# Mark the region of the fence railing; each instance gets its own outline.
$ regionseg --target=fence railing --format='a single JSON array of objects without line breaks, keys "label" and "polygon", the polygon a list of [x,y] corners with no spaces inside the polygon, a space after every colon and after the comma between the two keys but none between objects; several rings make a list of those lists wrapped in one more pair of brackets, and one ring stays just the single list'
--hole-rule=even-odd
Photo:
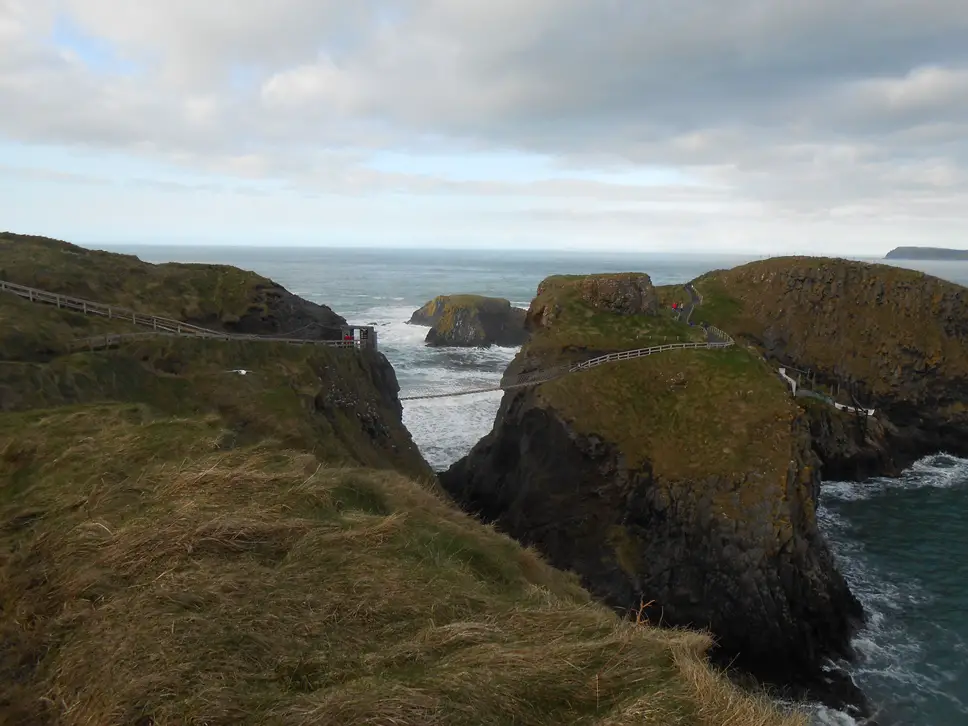
[{"label": "fence railing", "polygon": [[716,326],[707,324],[706,326],[707,330],[711,331],[718,337],[727,342],[731,345],[735,343],[734,339],[727,333],[721,329]]},{"label": "fence railing", "polygon": [[670,350],[703,349],[722,349],[730,347],[735,343],[727,335],[728,341],[722,342],[674,343],[607,354],[593,358],[571,366],[562,366],[517,376],[505,380],[499,385],[455,391],[436,391],[432,389],[416,392],[400,397],[400,401],[452,397],[488,392],[505,391],[532,386],[560,378],[571,373],[577,372],[608,363],[635,359]]},{"label": "fence railing", "polygon": [[584,361],[571,367],[569,372],[573,372],[583,370],[607,363],[634,359],[648,356],[657,353],[672,350],[699,349],[722,349],[732,346],[734,342],[730,339],[723,342],[681,343],[673,343],[650,347],[607,354]]},{"label": "fence railing", "polygon": [[[280,342],[298,345],[322,345],[332,347],[376,347],[375,331],[365,343],[361,340],[325,340],[228,333],[213,330],[165,317],[144,314],[129,309],[51,292],[6,281],[0,279],[0,291],[8,292],[32,302],[50,304],[59,308],[131,323],[137,326],[151,328],[153,333],[110,334],[74,341],[73,348],[101,349],[118,345],[124,342],[150,337],[156,334],[167,334],[211,339],[262,342]],[[349,326],[357,329],[362,326]]]},{"label": "fence railing", "polygon": [[[186,336],[174,332],[153,331],[141,333],[105,334],[72,340],[70,346],[70,351],[91,350],[100,350],[116,347],[124,343],[163,337],[177,338]],[[197,334],[190,337],[228,341],[243,341],[256,340],[262,342],[280,342],[295,345],[325,345],[329,347],[351,348],[356,347],[358,341],[321,341],[305,339],[273,338],[254,336],[242,336],[218,334],[207,335]]]}]

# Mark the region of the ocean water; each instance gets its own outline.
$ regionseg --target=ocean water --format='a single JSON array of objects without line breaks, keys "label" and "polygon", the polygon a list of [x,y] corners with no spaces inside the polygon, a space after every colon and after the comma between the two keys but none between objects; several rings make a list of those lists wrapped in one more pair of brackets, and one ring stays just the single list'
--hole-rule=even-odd
[{"label": "ocean water", "polygon": [[[859,484],[828,482],[823,490],[819,521],[851,586],[871,615],[870,625],[855,639],[861,660],[850,669],[861,686],[884,709],[883,726],[965,726],[968,722],[968,517],[968,462],[941,454],[921,460],[899,479],[877,479]],[[382,250],[127,246],[108,248],[133,253],[148,261],[218,262],[232,264],[264,274],[305,298],[328,305],[353,323],[377,325],[381,349],[394,365],[403,394],[437,386],[478,387],[496,384],[516,351],[506,348],[479,350],[425,348],[422,342],[427,329],[405,323],[416,308],[440,293],[475,293],[504,297],[521,307],[527,307],[539,282],[549,274],[644,270],[656,284],[681,283],[709,270],[734,266],[755,258],[735,256],[647,254],[637,255],[417,250]],[[414,401],[404,403],[404,421],[427,460],[440,470],[462,456],[491,429],[502,394],[495,392],[445,399]],[[968,285],[968,263],[895,262]],[[817,724],[846,725],[854,723],[841,713],[817,710]]]}]

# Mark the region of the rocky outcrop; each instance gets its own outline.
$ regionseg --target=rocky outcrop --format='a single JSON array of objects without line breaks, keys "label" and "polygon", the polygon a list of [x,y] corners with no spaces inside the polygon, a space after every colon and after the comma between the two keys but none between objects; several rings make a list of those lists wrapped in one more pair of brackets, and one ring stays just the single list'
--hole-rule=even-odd
[{"label": "rocky outcrop", "polygon": [[438,321],[443,314],[444,309],[452,296],[444,295],[440,295],[429,301],[414,312],[408,322],[413,325],[418,325],[431,327]]},{"label": "rocky outcrop", "polygon": [[[778,258],[704,275],[695,284],[712,304],[709,308],[728,313],[714,321],[742,341],[755,346],[774,363],[810,371],[821,388],[840,390],[845,402],[876,409],[875,420],[860,435],[850,414],[834,414],[817,407],[809,407],[817,451],[823,459],[826,477],[862,478],[872,474],[896,474],[922,456],[939,451],[968,457],[968,289],[922,273],[889,266],[819,258]],[[699,307],[697,314],[701,320],[707,311]]]},{"label": "rocky outcrop", "polygon": [[513,307],[507,299],[468,295],[453,296],[439,296],[415,311],[409,323],[432,326],[425,339],[427,344],[433,346],[486,347],[493,345],[511,347],[520,345],[528,338],[525,326],[525,310]]},{"label": "rocky outcrop", "polygon": [[548,327],[556,320],[570,301],[577,301],[592,311],[612,313],[623,315],[655,315],[659,306],[657,294],[649,276],[643,273],[618,273],[612,274],[581,276],[551,276],[539,285],[536,297],[528,312],[529,327]]},{"label": "rocky outcrop", "polygon": [[[639,611],[658,624],[709,628],[718,640],[717,659],[740,666],[761,679],[801,689],[834,705],[852,704],[865,709],[863,696],[848,684],[837,694],[820,667],[826,657],[850,656],[849,640],[864,616],[860,605],[851,594],[817,527],[815,513],[820,481],[807,418],[758,356],[741,348],[729,351],[679,351],[590,370],[527,390],[506,393],[491,433],[440,477],[443,487],[465,508],[542,553],[556,566],[575,571],[595,595],[623,612]],[[548,293],[557,281],[542,286],[528,317],[541,321],[510,370],[526,371],[539,348],[544,366],[551,362],[547,345],[559,327],[596,311],[642,309],[640,302],[608,301],[593,277],[584,285],[570,281],[566,288],[597,291],[578,302]],[[623,313],[613,312],[599,324],[610,325]]]},{"label": "rocky outcrop", "polygon": [[208,328],[234,333],[288,335],[295,337],[325,340],[339,339],[345,320],[328,307],[300,298],[273,281],[255,273],[226,265],[172,263],[151,265],[132,255],[87,249],[59,240],[0,232],[0,279],[53,292],[132,309],[143,313],[169,317]]}]

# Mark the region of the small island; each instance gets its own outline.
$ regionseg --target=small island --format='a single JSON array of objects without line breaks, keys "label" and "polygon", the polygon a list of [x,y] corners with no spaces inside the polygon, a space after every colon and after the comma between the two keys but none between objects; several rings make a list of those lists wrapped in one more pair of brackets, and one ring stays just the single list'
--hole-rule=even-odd
[{"label": "small island", "polygon": [[523,344],[528,336],[525,325],[526,311],[512,306],[507,299],[472,295],[442,295],[436,297],[414,312],[408,323],[432,327],[425,338],[426,345],[441,347],[488,347],[492,346],[515,347]]},{"label": "small island", "polygon": [[897,247],[886,254],[885,259],[909,260],[933,260],[946,261],[959,260],[968,261],[968,250],[946,248],[924,247]]}]

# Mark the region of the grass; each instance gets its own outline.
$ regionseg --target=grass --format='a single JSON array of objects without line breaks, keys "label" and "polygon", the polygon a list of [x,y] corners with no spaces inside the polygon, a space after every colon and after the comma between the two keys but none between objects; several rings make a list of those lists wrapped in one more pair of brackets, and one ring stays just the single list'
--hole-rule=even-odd
[{"label": "grass", "polygon": [[[170,416],[217,415],[239,445],[270,438],[285,447],[315,452],[321,459],[345,464],[381,467],[390,465],[420,477],[430,472],[402,425],[386,425],[400,416],[373,383],[378,360],[355,352],[314,346],[297,347],[280,343],[217,341],[189,338],[162,338],[130,343],[117,350],[77,353],[44,363],[0,362],[0,407],[15,411],[104,402],[138,402]],[[238,369],[250,371],[244,376],[231,372]]]},{"label": "grass", "polygon": [[[633,349],[678,342],[703,342],[705,338],[701,330],[674,319],[670,311],[660,308],[657,314],[619,314],[594,307],[582,299],[580,287],[572,283],[579,282],[588,276],[562,276],[551,277],[544,282],[532,306],[532,310],[555,309],[557,313],[552,323],[533,331],[527,349],[529,356],[550,357],[557,359],[582,359],[594,354]],[[595,275],[604,278],[621,278],[626,275]]]},{"label": "grass", "polygon": [[165,417],[142,405],[116,404],[0,415],[0,724],[384,724],[424,726],[459,724],[596,724],[790,726],[806,724],[802,715],[781,715],[763,698],[744,693],[710,670],[703,657],[710,640],[700,633],[660,630],[625,621],[592,602],[573,577],[549,568],[536,555],[459,512],[428,489],[395,472],[325,466],[306,453],[259,445],[229,450],[221,448],[221,423],[217,416]]},{"label": "grass", "polygon": [[892,266],[823,258],[777,258],[706,274],[694,283],[705,299],[693,318],[712,322],[734,335],[765,349],[775,346],[784,356],[821,373],[820,383],[828,386],[838,381],[861,381],[872,394],[896,395],[897,376],[904,371],[938,380],[968,377],[968,357],[964,356],[965,320],[968,316],[968,292],[964,287],[918,272]]},{"label": "grass", "polygon": [[[795,452],[794,423],[800,411],[782,383],[759,353],[739,346],[725,350],[674,350],[631,361],[612,363],[551,381],[534,389],[538,404],[554,410],[577,434],[600,437],[617,448],[627,469],[649,468],[658,490],[675,499],[682,488],[719,514],[738,521],[752,514],[783,525],[775,532],[777,542],[788,533],[789,520],[782,510],[788,495],[790,461]],[[556,309],[552,322],[535,332],[523,352],[524,357],[543,356],[555,363],[581,350],[610,351],[631,349],[670,342],[706,340],[701,330],[678,322],[671,315],[623,315],[589,307],[576,293],[577,286],[544,283],[532,308]],[[608,534],[622,568],[636,572],[635,555],[642,547],[618,531]],[[719,312],[729,309],[730,302],[712,295],[708,297],[711,317],[722,324]],[[659,303],[677,295],[672,287],[658,290]]]},{"label": "grass", "polygon": [[665,285],[655,287],[655,291],[658,298],[661,309],[668,312],[671,316],[671,307],[674,302],[684,304],[690,303],[690,297],[684,285]]},{"label": "grass", "polygon": [[77,313],[26,301],[12,294],[0,292],[0,360],[42,360],[68,351],[72,340],[109,333],[144,332],[129,323]]},{"label": "grass", "polygon": [[785,477],[791,449],[790,426],[797,409],[782,384],[757,355],[739,347],[726,350],[688,350],[664,352],[645,358],[601,366],[544,384],[537,389],[539,397],[562,415],[582,434],[597,434],[617,444],[631,468],[649,461],[656,475],[668,480],[689,480],[699,476],[741,479],[753,470]]},{"label": "grass", "polygon": [[[141,312],[229,330],[245,318],[250,328],[276,315],[286,317],[292,314],[274,297],[282,291],[274,282],[255,273],[226,265],[173,263],[159,264],[145,263],[133,255],[91,250],[54,239],[0,232],[0,279],[45,290],[127,308]],[[340,325],[343,320],[325,308],[319,308],[305,301],[297,301],[301,311],[328,325]],[[264,332],[277,332],[274,327]],[[263,332],[253,328],[250,332]]]},{"label": "grass", "polygon": [[[660,630],[624,620],[593,602],[574,576],[551,569],[537,555],[463,514],[438,495],[383,380],[387,373],[376,356],[323,348],[185,339],[151,339],[110,351],[57,355],[55,343],[87,326],[90,319],[33,305],[5,319],[21,326],[22,359],[0,361],[0,724],[99,726],[103,724],[394,724],[516,724],[804,726],[802,714],[782,715],[765,697],[740,690],[707,665],[708,636],[695,632]],[[64,255],[89,256],[53,242],[51,274],[70,281],[105,281],[124,270],[116,255],[99,258],[113,274],[79,274]],[[52,350],[31,358],[46,335]],[[119,279],[117,295],[127,295],[129,282]]]}]

